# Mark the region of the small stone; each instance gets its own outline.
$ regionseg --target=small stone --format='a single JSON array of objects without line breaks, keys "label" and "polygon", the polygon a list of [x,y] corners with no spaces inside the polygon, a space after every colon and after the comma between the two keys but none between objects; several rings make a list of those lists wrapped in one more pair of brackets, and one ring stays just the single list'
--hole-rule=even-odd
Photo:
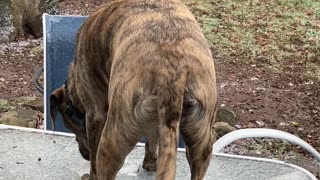
[{"label": "small stone", "polygon": [[85,174],[83,174],[81,178],[81,180],[89,180],[90,179],[90,175],[87,173]]},{"label": "small stone", "polygon": [[257,124],[262,127],[266,125],[265,124],[263,121],[256,121]]},{"label": "small stone", "polygon": [[311,135],[307,135],[308,138],[312,138],[312,136]]},{"label": "small stone", "polygon": [[226,134],[235,130],[236,130],[236,129],[228,124],[229,123],[223,122],[216,122],[213,126],[213,128],[216,132],[221,137]]},{"label": "small stone", "polygon": [[282,126],[288,126],[288,124],[284,122],[280,122],[279,125]]},{"label": "small stone", "polygon": [[307,85],[311,84],[312,86],[314,83],[314,81],[309,81],[305,83]]},{"label": "small stone", "polygon": [[221,83],[220,88],[223,88],[228,85],[228,82],[224,82],[226,83]]},{"label": "small stone", "polygon": [[0,78],[1,83],[2,82],[3,82],[7,81],[3,78]]},{"label": "small stone", "polygon": [[239,124],[235,125],[235,126],[237,129],[241,129],[242,127],[242,125],[237,125]]},{"label": "small stone", "polygon": [[39,156],[38,161],[41,161],[41,158]]},{"label": "small stone", "polygon": [[21,41],[18,43],[19,47],[25,47],[30,45],[30,42],[28,41]]},{"label": "small stone", "polygon": [[290,124],[297,127],[299,126],[299,123],[296,121],[290,121]]},{"label": "small stone", "polygon": [[220,108],[217,110],[216,121],[217,122],[225,122],[231,125],[232,126],[234,126],[236,121],[237,121],[237,115],[232,111],[226,108]]},{"label": "small stone", "polygon": [[249,80],[253,81],[260,80],[258,78],[254,77],[253,77]]},{"label": "small stone", "polygon": [[263,153],[260,151],[256,151],[257,154],[260,155]]},{"label": "small stone", "polygon": [[263,88],[255,88],[256,90],[260,90],[265,91],[267,89]]}]

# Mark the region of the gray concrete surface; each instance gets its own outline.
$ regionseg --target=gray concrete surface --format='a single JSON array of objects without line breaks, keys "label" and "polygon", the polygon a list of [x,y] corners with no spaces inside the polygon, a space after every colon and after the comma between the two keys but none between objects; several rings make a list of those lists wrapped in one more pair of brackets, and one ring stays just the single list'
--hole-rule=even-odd
[{"label": "gray concrete surface", "polygon": [[[36,132],[29,132],[4,128],[0,126],[0,180],[76,180],[80,179],[81,175],[89,171],[89,163],[80,157],[74,137],[70,137],[53,135]],[[210,165],[207,175],[205,179],[212,180],[310,180],[312,179],[304,172],[286,164],[279,162],[271,162],[252,159],[245,159],[229,156],[215,155],[213,160]],[[123,167],[119,173],[117,179],[124,180],[129,180],[154,179],[154,173],[147,172],[141,168],[144,151],[144,147],[136,147],[128,156]],[[190,173],[184,153],[179,152],[177,163],[177,172],[176,179],[181,180],[190,179]]]}]

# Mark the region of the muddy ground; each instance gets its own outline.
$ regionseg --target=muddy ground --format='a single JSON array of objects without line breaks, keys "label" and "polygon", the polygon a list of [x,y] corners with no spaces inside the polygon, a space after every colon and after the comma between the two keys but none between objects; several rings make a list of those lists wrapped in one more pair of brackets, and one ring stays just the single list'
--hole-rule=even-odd
[{"label": "muddy ground", "polygon": [[[305,75],[304,62],[294,59],[287,59],[279,65],[282,68],[274,68],[269,59],[263,56],[244,56],[239,52],[220,53],[213,46],[212,51],[216,62],[216,66],[219,96],[219,106],[227,108],[235,112],[238,117],[236,124],[236,128],[264,127],[282,130],[297,135],[312,145],[320,152],[320,79],[316,76]],[[34,71],[43,65],[42,43],[42,39],[34,40],[22,38],[14,42],[5,44],[0,44],[0,99],[8,99],[20,97],[37,96],[41,96],[35,89],[32,79]],[[301,165],[320,177],[320,165],[314,161],[301,149],[279,141],[275,141],[256,139],[250,139],[248,140],[242,140],[229,147],[228,151],[237,154],[245,154],[280,159]],[[59,1],[59,14],[86,15],[94,9],[99,3],[96,5],[86,1],[71,0]],[[315,66],[320,66],[320,57],[318,53],[312,60]],[[190,3],[188,4],[197,16],[199,12],[195,9],[192,9],[194,4]],[[248,60],[242,58],[248,58]]]}]

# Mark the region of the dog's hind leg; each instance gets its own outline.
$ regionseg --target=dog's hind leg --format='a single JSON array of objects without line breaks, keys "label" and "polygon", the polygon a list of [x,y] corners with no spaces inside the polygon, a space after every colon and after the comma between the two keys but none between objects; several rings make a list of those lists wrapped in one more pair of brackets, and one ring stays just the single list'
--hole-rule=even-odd
[{"label": "dog's hind leg", "polygon": [[156,171],[156,168],[158,153],[159,140],[158,135],[158,129],[156,125],[154,129],[154,126],[151,133],[150,131],[147,135],[147,141],[145,145],[145,156],[143,162],[143,168],[147,170],[148,171]]},{"label": "dog's hind leg", "polygon": [[186,154],[189,164],[191,172],[191,180],[202,180],[204,177],[210,162],[212,155],[211,156],[212,150],[212,146],[216,138],[216,134],[212,127],[213,122],[214,124],[215,116],[215,112],[214,107],[206,108],[209,109],[213,108],[207,112],[202,112],[205,111],[194,102],[188,105],[184,101],[184,108],[183,112],[184,112],[183,118],[180,129],[182,136],[186,146]]},{"label": "dog's hind leg", "polygon": [[147,140],[145,146],[145,155],[142,167],[148,171],[156,171],[158,153],[159,141],[159,130],[158,125],[159,121],[158,112],[157,107],[158,109],[158,97],[152,95],[137,103],[134,109],[134,113],[137,120],[137,121],[141,122],[144,130],[145,134]]}]

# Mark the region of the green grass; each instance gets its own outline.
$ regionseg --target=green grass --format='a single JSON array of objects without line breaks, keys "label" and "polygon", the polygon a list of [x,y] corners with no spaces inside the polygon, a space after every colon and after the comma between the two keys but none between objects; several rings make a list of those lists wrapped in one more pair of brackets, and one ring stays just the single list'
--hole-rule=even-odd
[{"label": "green grass", "polygon": [[0,112],[5,112],[11,109],[12,108],[7,100],[0,99]]},{"label": "green grass", "polygon": [[[272,68],[284,71],[289,71],[288,73],[294,73],[298,70],[309,76],[320,79],[320,0],[184,0],[185,4],[190,7],[191,11],[194,13],[202,28],[214,53],[227,59],[234,57],[242,63],[255,63],[255,59],[259,57],[263,57],[268,60]],[[291,72],[285,67],[290,66],[294,66]]]},{"label": "green grass", "polygon": [[2,112],[6,112],[10,110],[12,110],[16,108],[16,106],[20,106],[32,101],[34,101],[36,98],[36,96],[25,96],[27,97],[22,97],[10,99],[0,99],[0,113]]}]

